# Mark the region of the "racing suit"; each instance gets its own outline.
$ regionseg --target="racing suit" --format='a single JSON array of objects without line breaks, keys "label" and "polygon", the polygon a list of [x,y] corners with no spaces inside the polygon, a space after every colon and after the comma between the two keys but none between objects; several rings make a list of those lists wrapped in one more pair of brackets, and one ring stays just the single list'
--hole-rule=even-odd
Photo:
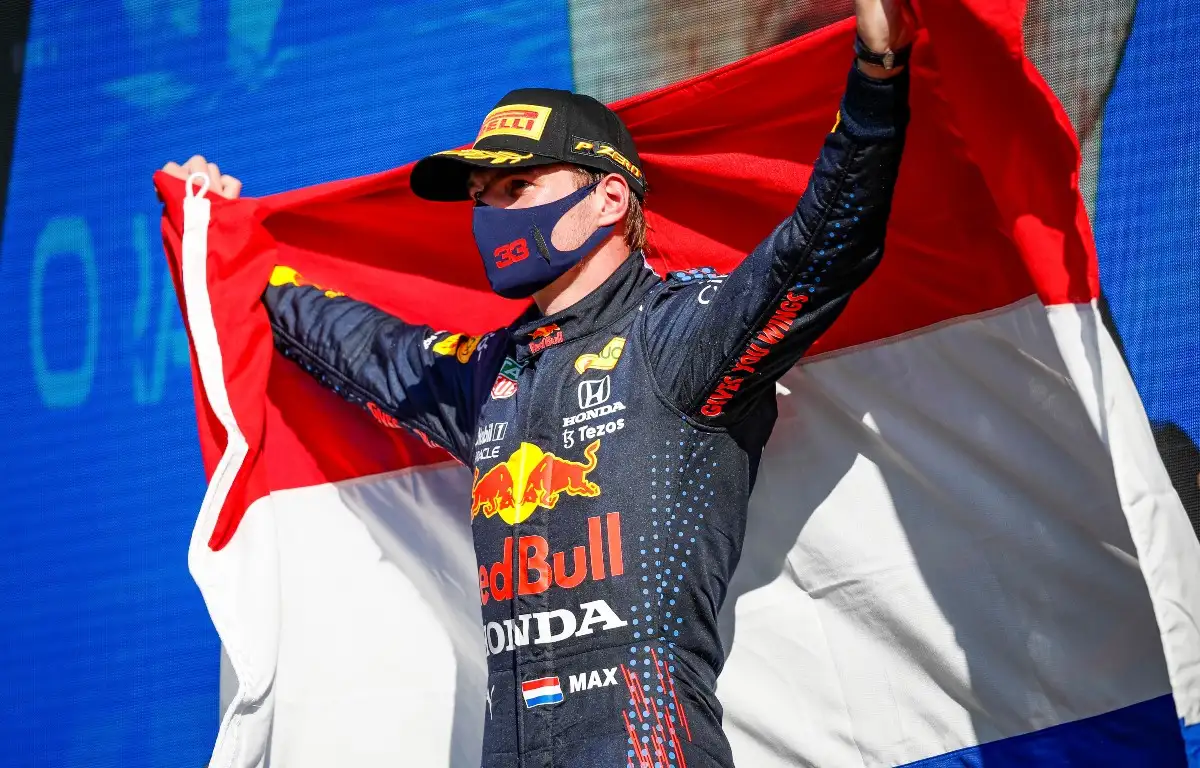
[{"label": "racing suit", "polygon": [[830,325],[880,260],[908,116],[906,73],[882,82],[854,70],[839,114],[797,208],[727,277],[705,268],[659,278],[636,252],[590,295],[561,312],[543,317],[534,309],[508,328],[477,338],[411,325],[354,299],[284,280],[264,295],[278,348],[345,397],[370,409],[380,420],[418,430],[475,471],[471,508],[490,689],[482,758],[484,768],[590,766],[673,768],[734,765],[714,689],[724,658],[716,620],[741,549],[750,494],[762,450],[776,419],[775,382]]}]

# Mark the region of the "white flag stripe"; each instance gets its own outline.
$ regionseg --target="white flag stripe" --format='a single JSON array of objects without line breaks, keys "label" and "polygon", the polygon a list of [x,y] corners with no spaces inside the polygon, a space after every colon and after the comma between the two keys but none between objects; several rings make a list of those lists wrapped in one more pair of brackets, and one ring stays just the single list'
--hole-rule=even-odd
[{"label": "white flag stripe", "polygon": [[[743,554],[722,619],[732,650],[719,684],[735,755],[753,765],[896,765],[1110,711],[1171,692],[1155,617],[1120,497],[1112,458],[1100,436],[1095,408],[1086,408],[1060,349],[1074,349],[1062,317],[1095,318],[1092,306],[1046,308],[1033,299],[1012,307],[809,363],[794,370],[783,381],[794,394],[779,401],[780,417],[760,470]],[[1120,466],[1127,487],[1163,487],[1165,476],[1124,369],[1106,362],[1107,397],[1125,401],[1105,409],[1108,435],[1121,434],[1127,450],[1147,458]],[[1156,514],[1188,524],[1177,498],[1167,492],[1150,497]],[[1200,561],[1190,531],[1168,559]]]},{"label": "white flag stripe", "polygon": [[1048,316],[1070,375],[1096,424],[1096,429],[1110,455],[1119,494],[1151,596],[1179,717],[1188,725],[1200,724],[1200,545],[1158,453],[1143,406],[1125,364],[1110,335],[1104,330],[1096,307],[1049,307]]},{"label": "white flag stripe", "polygon": [[[256,500],[238,537],[222,550],[214,553],[207,545],[219,515],[247,453],[247,443],[235,418],[227,392],[222,352],[212,312],[208,283],[208,229],[210,221],[209,180],[204,173],[190,175],[183,207],[182,272],[186,317],[196,355],[205,398],[226,432],[227,445],[209,484],[190,539],[188,555],[189,570],[200,591],[238,679],[238,688],[224,714],[209,764],[210,768],[255,768],[266,764],[274,711],[274,679],[279,642],[279,577],[272,511],[269,498]],[[192,182],[202,180],[202,186],[197,194]]]},{"label": "white flag stripe", "polygon": [[332,765],[377,766],[412,765],[478,768],[486,706],[486,663],[482,638],[478,585],[466,497],[470,474],[454,463],[270,494],[277,509],[282,606],[272,763],[297,768],[325,768]]}]

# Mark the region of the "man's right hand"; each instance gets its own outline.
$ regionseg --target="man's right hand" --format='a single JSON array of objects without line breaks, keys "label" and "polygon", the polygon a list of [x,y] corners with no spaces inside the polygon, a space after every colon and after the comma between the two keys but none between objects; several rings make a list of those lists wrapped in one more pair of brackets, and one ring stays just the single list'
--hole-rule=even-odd
[{"label": "man's right hand", "polygon": [[190,174],[198,172],[207,174],[210,181],[209,191],[230,199],[239,198],[242,186],[242,182],[235,177],[225,174],[221,174],[219,167],[202,156],[195,155],[182,165],[175,162],[169,162],[161,170],[174,177],[186,180]]}]

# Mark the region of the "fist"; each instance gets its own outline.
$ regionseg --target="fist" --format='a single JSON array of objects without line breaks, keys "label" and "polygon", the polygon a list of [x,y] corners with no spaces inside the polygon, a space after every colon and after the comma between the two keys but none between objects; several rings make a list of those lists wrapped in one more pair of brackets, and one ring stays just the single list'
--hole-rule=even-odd
[{"label": "fist", "polygon": [[912,12],[910,0],[855,0],[855,8],[858,34],[869,49],[878,53],[899,50],[912,42],[915,35],[915,18]]},{"label": "fist", "polygon": [[208,161],[203,156],[195,155],[182,165],[175,162],[170,162],[163,166],[162,171],[174,177],[186,180],[194,172],[206,173],[210,181],[209,191],[230,199],[239,197],[243,183],[238,179],[230,175],[221,173],[217,164]]}]

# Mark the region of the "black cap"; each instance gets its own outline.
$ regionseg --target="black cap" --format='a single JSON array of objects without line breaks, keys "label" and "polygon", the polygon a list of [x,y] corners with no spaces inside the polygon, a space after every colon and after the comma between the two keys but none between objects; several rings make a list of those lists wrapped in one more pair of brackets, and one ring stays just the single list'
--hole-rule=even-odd
[{"label": "black cap", "polygon": [[419,197],[435,201],[467,201],[469,174],[476,168],[511,168],[566,163],[623,175],[635,194],[644,198],[645,183],[640,161],[630,133],[616,113],[594,98],[563,90],[532,88],[514,90],[507,94],[486,117],[472,148],[447,150],[422,159],[414,166],[410,179],[411,188]]}]

